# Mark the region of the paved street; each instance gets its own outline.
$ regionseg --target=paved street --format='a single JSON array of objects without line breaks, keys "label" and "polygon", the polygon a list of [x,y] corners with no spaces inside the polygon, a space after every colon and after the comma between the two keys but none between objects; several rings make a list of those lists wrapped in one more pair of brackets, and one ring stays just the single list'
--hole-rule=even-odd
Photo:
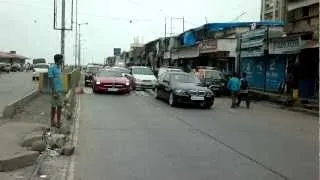
[{"label": "paved street", "polygon": [[0,112],[0,116],[2,116],[2,112],[4,107],[8,104],[24,96],[33,90],[36,89],[36,83],[32,81],[32,72],[12,72],[8,74],[6,73],[1,73],[0,78]]},{"label": "paved street", "polygon": [[152,180],[236,180],[279,180],[284,179],[303,180],[310,180],[317,179],[318,164],[317,127],[317,118],[301,114],[278,109],[266,104],[254,104],[252,109],[239,108],[233,110],[229,108],[229,99],[217,99],[213,108],[209,110],[197,109],[171,108],[164,102],[156,100],[149,94],[145,92],[133,92],[129,95],[93,95],[90,90],[86,89],[86,94],[81,96],[81,108],[79,134],[79,147],[76,154],[75,171],[75,179],[88,180],[123,180],[127,179]]}]

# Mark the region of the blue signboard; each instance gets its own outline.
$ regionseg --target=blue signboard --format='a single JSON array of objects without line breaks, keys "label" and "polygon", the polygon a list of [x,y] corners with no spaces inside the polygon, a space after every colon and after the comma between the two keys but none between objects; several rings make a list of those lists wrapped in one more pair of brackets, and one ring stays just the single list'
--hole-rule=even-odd
[{"label": "blue signboard", "polygon": [[278,90],[280,86],[281,83],[285,81],[285,56],[272,56],[267,60],[266,61],[266,90],[269,91],[278,92]]},{"label": "blue signboard", "polygon": [[247,79],[251,88],[260,89],[264,89],[265,73],[264,57],[254,57],[250,58],[242,58],[240,62],[241,72],[246,72],[247,76]]}]

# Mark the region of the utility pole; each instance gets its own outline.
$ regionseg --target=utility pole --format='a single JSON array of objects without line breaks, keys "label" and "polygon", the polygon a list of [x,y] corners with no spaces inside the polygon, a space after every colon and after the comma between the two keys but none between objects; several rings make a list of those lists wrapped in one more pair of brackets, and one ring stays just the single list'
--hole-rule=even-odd
[{"label": "utility pole", "polygon": [[78,35],[78,0],[75,0],[75,7],[76,5],[75,10],[75,17],[76,15],[75,20],[75,25],[76,23],[75,28],[75,45],[74,50],[75,48],[74,52],[74,56],[75,58],[74,61],[76,67],[77,65],[77,51]]},{"label": "utility pole", "polygon": [[171,18],[170,25],[171,23],[170,28],[170,36],[172,36],[172,21],[173,17],[171,15]]},{"label": "utility pole", "polygon": [[65,59],[65,0],[62,0],[62,12],[61,21],[62,25],[61,34],[61,54],[63,57],[63,67],[64,69]]},{"label": "utility pole", "polygon": [[80,68],[81,62],[81,24],[79,24],[78,37],[78,65]]},{"label": "utility pole", "polygon": [[185,29],[184,17],[182,17],[183,25],[183,31],[184,33]]}]

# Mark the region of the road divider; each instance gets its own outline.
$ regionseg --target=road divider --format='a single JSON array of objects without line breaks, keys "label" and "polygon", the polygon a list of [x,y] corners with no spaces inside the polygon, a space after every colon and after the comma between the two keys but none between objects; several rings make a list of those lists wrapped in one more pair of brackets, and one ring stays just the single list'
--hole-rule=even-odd
[{"label": "road divider", "polygon": [[18,110],[22,108],[25,104],[29,102],[35,98],[40,94],[38,90],[35,90],[33,91],[21,98],[16,100],[13,102],[5,106],[3,112],[2,117],[5,118],[11,118],[15,115]]}]

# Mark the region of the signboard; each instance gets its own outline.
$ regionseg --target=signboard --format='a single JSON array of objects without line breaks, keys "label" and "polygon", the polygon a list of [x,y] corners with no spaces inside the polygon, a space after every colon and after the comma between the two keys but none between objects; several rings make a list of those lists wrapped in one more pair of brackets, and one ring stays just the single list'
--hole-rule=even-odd
[{"label": "signboard", "polygon": [[183,47],[185,48],[177,49],[173,50],[171,56],[172,59],[176,59],[191,58],[198,57],[199,55],[199,48],[197,47]]},{"label": "signboard", "polygon": [[266,89],[267,91],[271,91],[278,92],[280,85],[285,79],[285,56],[277,56],[273,57],[268,60],[267,59],[266,68]]},{"label": "signboard", "polygon": [[300,52],[301,46],[301,38],[298,36],[294,36],[296,37],[289,37],[273,39],[270,41],[269,48],[269,53],[272,54],[295,54]]},{"label": "signboard", "polygon": [[120,56],[121,52],[121,48],[114,48],[113,52],[114,50],[114,56]]},{"label": "signboard", "polygon": [[200,53],[207,53],[216,52],[217,50],[217,41],[215,40],[210,39],[208,40],[204,40],[200,42],[199,49]]},{"label": "signboard", "polygon": [[258,89],[264,89],[265,71],[264,58],[260,57],[257,57],[253,58],[243,58],[240,62],[240,71],[242,72],[246,72],[247,74],[247,79],[250,87]]},{"label": "signboard", "polygon": [[262,47],[258,47],[253,49],[252,48],[247,50],[241,50],[240,52],[240,56],[241,58],[245,57],[243,58],[248,57],[255,57],[264,56],[264,48]]}]

